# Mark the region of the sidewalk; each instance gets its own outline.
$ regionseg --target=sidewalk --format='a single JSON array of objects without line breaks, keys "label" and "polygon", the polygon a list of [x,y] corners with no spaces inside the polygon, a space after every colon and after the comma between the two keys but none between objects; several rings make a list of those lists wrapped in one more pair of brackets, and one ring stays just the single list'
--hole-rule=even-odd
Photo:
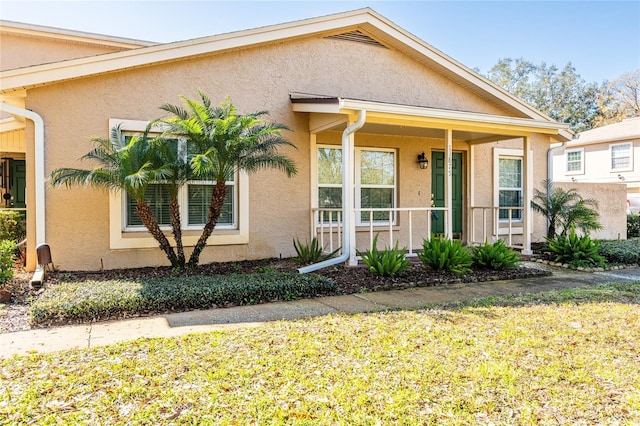
[{"label": "sidewalk", "polygon": [[0,357],[6,358],[14,354],[42,353],[77,348],[87,348],[146,337],[167,337],[202,332],[259,326],[271,321],[300,319],[330,314],[373,312],[394,309],[416,309],[427,305],[467,300],[480,297],[537,293],[551,290],[615,282],[640,281],[640,268],[591,273],[554,268],[536,264],[529,266],[552,269],[553,275],[549,277],[475,283],[456,284],[438,287],[429,287],[328,297],[255,305],[167,314],[135,319],[41,329],[0,334]]}]

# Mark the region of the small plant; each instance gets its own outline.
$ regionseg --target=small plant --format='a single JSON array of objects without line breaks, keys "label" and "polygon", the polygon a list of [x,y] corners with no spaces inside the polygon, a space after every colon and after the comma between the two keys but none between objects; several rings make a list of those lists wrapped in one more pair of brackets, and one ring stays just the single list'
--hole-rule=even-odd
[{"label": "small plant", "polygon": [[372,243],[372,248],[368,250],[364,253],[357,251],[358,256],[360,256],[365,264],[372,273],[383,276],[395,276],[400,274],[409,267],[409,261],[406,257],[406,248],[398,249],[398,240],[393,248],[386,247],[381,252],[377,248],[377,241],[379,234],[376,234]]},{"label": "small plant", "polygon": [[3,284],[13,278],[14,258],[14,254],[16,249],[16,245],[15,241],[11,240],[5,240],[0,242],[0,284]]},{"label": "small plant", "polygon": [[551,252],[555,255],[555,262],[567,263],[573,267],[603,267],[605,264],[605,259],[599,253],[599,244],[591,239],[588,235],[579,236],[576,234],[575,227],[571,227],[569,235],[560,235],[553,239],[547,239],[548,247]]},{"label": "small plant", "polygon": [[324,250],[321,246],[317,238],[313,237],[310,243],[303,243],[297,238],[293,240],[294,248],[298,256],[292,260],[302,264],[312,264],[332,257],[340,250],[339,248],[329,254],[324,255]]},{"label": "small plant", "polygon": [[0,240],[11,240],[17,242],[24,238],[26,234],[25,223],[24,219],[20,211],[4,210],[0,212]]},{"label": "small plant", "polygon": [[517,252],[509,247],[506,246],[502,240],[499,239],[492,244],[487,241],[483,244],[472,248],[473,263],[477,266],[494,270],[502,270],[514,267],[519,261],[519,256]]},{"label": "small plant", "polygon": [[428,266],[436,270],[444,270],[459,274],[470,272],[473,261],[470,251],[459,241],[454,241],[450,239],[442,237],[437,237],[432,235],[432,238],[423,240],[423,251],[417,255],[424,265]]}]

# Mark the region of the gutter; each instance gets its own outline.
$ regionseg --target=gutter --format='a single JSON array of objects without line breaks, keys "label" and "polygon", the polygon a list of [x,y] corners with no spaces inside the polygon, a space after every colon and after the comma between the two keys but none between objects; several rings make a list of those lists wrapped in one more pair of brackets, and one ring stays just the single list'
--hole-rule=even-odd
[{"label": "gutter", "polygon": [[[46,215],[45,196],[44,133],[44,121],[40,115],[33,111],[17,107],[4,102],[0,102],[0,111],[4,111],[12,115],[26,118],[34,122],[34,138],[35,156],[34,160],[35,174],[35,209],[31,210],[35,212],[36,218],[36,247],[46,243],[46,234],[45,219]],[[41,283],[44,279],[44,272],[41,266],[38,265],[31,282],[40,280]]]},{"label": "gutter", "polygon": [[354,162],[351,159],[352,150],[350,144],[350,136],[358,130],[362,128],[366,119],[366,110],[362,109],[358,111],[358,116],[357,120],[343,131],[342,138],[342,148],[343,162],[342,166],[343,174],[343,185],[342,189],[343,211],[343,242],[342,249],[343,253],[338,257],[325,260],[321,262],[303,267],[298,269],[299,273],[303,274],[348,261],[350,257],[351,243],[352,216],[353,184],[352,185],[353,176],[351,164]]}]

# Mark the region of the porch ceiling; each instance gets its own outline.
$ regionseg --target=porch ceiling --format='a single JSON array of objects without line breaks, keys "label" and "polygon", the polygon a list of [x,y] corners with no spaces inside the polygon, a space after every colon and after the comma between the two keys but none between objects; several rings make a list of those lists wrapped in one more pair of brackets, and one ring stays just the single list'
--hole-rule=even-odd
[{"label": "porch ceiling", "polygon": [[563,141],[567,139],[560,132],[567,129],[568,125],[551,121],[484,114],[479,113],[375,102],[323,96],[312,96],[293,93],[290,97],[293,111],[310,113],[310,131],[315,133],[331,130],[340,131],[344,129],[348,121],[354,121],[359,110],[367,110],[366,122],[360,133],[398,135],[431,138],[444,138],[446,129],[453,129],[453,139],[476,143],[493,142],[500,139],[527,136],[532,133],[547,134],[556,140]]}]

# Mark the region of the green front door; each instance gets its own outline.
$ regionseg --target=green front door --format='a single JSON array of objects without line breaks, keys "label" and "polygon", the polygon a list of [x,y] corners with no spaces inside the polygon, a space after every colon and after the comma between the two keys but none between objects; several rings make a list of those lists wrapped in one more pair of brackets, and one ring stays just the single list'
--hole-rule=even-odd
[{"label": "green front door", "polygon": [[25,208],[26,206],[25,194],[26,184],[26,166],[24,160],[15,160],[11,159],[9,162],[10,173],[9,171],[10,183],[10,188],[9,192],[12,196],[10,204],[10,207],[17,208]]},{"label": "green front door", "polygon": [[[462,153],[452,153],[452,194],[453,198],[452,213],[452,221],[454,237],[459,237],[462,232]],[[435,206],[440,207],[445,207],[445,178],[446,168],[444,156],[444,152],[433,151],[432,154],[432,191],[434,198]],[[437,213],[438,218],[432,221],[432,231],[436,234],[444,234],[444,218],[442,212]]]}]

